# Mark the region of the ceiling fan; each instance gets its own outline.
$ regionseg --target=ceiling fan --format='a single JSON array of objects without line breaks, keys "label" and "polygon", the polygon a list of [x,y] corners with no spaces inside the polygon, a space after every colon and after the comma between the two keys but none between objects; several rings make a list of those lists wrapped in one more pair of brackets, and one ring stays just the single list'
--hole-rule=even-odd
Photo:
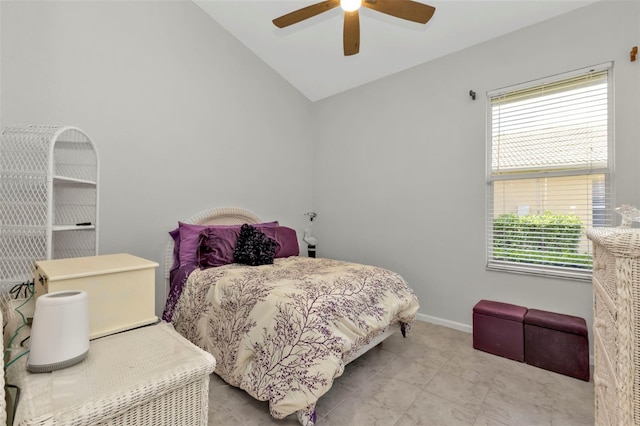
[{"label": "ceiling fan", "polygon": [[425,4],[410,0],[327,0],[300,9],[277,18],[272,21],[277,27],[282,28],[302,21],[339,6],[343,7],[344,13],[343,40],[343,48],[345,57],[359,53],[360,35],[359,15],[358,11],[361,6],[399,18],[418,23],[426,24],[434,14],[435,8]]}]

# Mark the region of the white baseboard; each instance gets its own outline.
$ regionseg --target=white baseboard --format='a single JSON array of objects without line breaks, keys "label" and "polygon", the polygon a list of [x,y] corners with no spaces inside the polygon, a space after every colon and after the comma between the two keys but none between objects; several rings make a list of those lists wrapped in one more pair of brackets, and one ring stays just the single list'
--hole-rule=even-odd
[{"label": "white baseboard", "polygon": [[452,321],[428,315],[417,313],[416,318],[417,320],[431,323],[443,326],[461,331],[469,333],[472,333],[472,326],[465,324]]}]

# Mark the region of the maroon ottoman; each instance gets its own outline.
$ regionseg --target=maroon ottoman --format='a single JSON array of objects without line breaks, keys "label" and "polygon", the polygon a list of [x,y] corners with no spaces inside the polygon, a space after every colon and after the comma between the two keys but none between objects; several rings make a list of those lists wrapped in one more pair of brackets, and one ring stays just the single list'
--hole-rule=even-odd
[{"label": "maroon ottoman", "polygon": [[527,313],[524,320],[525,344],[525,362],[531,365],[565,375],[586,381],[590,379],[588,332],[586,322],[583,318],[540,310],[530,309]]},{"label": "maroon ottoman", "polygon": [[524,341],[523,322],[527,309],[521,306],[486,300],[481,300],[473,307],[473,348],[517,361],[524,362]]}]

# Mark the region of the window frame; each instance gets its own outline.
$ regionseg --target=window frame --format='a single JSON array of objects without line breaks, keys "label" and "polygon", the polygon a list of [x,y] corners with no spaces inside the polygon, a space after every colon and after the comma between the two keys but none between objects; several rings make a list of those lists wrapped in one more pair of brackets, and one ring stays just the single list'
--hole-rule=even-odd
[{"label": "window frame", "polygon": [[[486,240],[486,270],[497,271],[546,277],[569,279],[590,282],[592,278],[592,267],[582,269],[557,266],[543,265],[505,261],[500,261],[493,259],[493,220],[496,216],[494,210],[494,182],[501,181],[510,181],[537,178],[546,178],[570,176],[587,176],[593,174],[603,174],[605,178],[605,212],[607,212],[608,222],[605,226],[612,226],[612,218],[615,195],[614,177],[615,173],[614,151],[614,66],[613,62],[607,62],[598,65],[587,67],[489,91],[486,94],[487,107],[486,120],[486,204],[485,208],[486,228],[485,232]],[[493,99],[499,96],[518,91],[525,90],[585,75],[591,72],[601,72],[606,70],[607,96],[607,166],[587,170],[583,169],[575,170],[554,170],[550,169],[534,172],[523,172],[514,174],[502,173],[493,174]]]}]

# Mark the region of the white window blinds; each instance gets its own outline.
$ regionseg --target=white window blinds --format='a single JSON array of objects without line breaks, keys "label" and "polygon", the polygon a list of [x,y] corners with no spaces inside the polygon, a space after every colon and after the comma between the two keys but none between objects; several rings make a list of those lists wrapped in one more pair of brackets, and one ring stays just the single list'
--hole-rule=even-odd
[{"label": "white window blinds", "polygon": [[609,65],[547,80],[522,87],[490,93],[489,161],[488,234],[488,268],[518,272],[588,279],[591,271],[591,247],[583,232],[589,227],[610,225],[611,198],[609,187],[611,172],[609,165],[610,142],[609,131],[610,112],[609,79]]}]

